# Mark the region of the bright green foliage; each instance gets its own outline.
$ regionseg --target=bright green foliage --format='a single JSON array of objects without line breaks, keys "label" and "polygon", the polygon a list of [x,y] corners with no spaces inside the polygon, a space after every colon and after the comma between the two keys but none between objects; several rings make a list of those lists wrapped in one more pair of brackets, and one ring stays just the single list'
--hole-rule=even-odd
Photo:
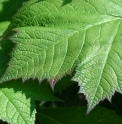
[{"label": "bright green foliage", "polygon": [[14,88],[1,88],[0,86],[0,119],[4,120],[2,121],[7,121],[8,123],[15,124],[34,124],[35,118],[35,111],[36,113],[35,107],[34,100],[33,102],[30,98],[26,98],[26,96],[20,92],[16,92],[16,94],[13,89]]},{"label": "bright green foliage", "polygon": [[[0,85],[0,119],[9,123],[14,124],[34,124],[35,122],[35,115],[36,113],[34,100],[47,101],[61,101],[61,100],[53,96],[53,94],[49,86],[46,82],[43,82],[40,87],[37,81],[33,82],[30,80],[28,81],[24,84],[22,84],[20,80],[15,80],[17,81],[9,81]],[[2,75],[5,70],[6,65],[5,65],[8,59],[8,57],[7,56],[3,56],[3,52],[4,51],[0,50],[0,59],[1,57],[0,66],[0,76]]]},{"label": "bright green foliage", "polygon": [[9,63],[9,67],[4,75],[1,79],[1,83],[8,80],[21,78],[25,80],[32,78],[41,81],[47,78],[52,88],[57,81],[65,75],[71,73],[75,69],[76,72],[73,78],[73,80],[78,82],[81,87],[80,92],[84,93],[88,101],[88,108],[87,112],[90,112],[99,101],[106,98],[110,100],[115,91],[122,92],[122,42],[122,24],[121,20],[122,12],[122,0],[100,0],[102,1],[94,0],[53,0],[44,0],[40,1],[36,0],[31,0],[26,4],[25,4],[14,17],[7,31],[3,35],[3,39],[10,34],[12,29],[17,32],[9,38],[17,45],[11,54],[12,59]]},{"label": "bright green foliage", "polygon": [[[8,123],[15,124],[34,124],[35,118],[35,113],[36,113],[34,101],[29,97],[27,99],[27,95],[24,94],[24,91],[22,94],[22,88],[20,92],[18,89],[20,88],[18,84],[16,88],[16,85],[13,85],[13,87],[11,87],[12,85],[9,81],[7,85],[7,83],[3,84],[0,85],[0,119],[4,121],[7,121]],[[0,75],[4,73],[1,72],[4,72],[6,66],[5,65],[6,61],[7,63],[8,58],[7,56],[3,56],[3,52],[4,51],[0,50],[0,59],[1,57],[0,66]],[[27,89],[25,93],[28,92]]]},{"label": "bright green foliage", "polygon": [[[30,123],[34,124],[36,109],[35,111],[35,106],[34,102],[30,97],[26,98],[26,95],[21,92],[23,91],[18,91],[19,87],[16,87],[14,84],[12,88],[10,84],[10,82],[8,82],[8,86],[5,84],[0,85],[0,119],[4,121],[7,121],[8,123],[15,124],[22,124],[20,123],[26,124],[30,124]],[[0,76],[2,75],[4,71],[6,66],[5,65],[6,61],[7,63],[8,57],[3,55],[3,52],[0,47],[0,59],[1,57],[0,64]],[[27,90],[26,91],[27,93]]]},{"label": "bright green foliage", "polygon": [[5,29],[6,29],[10,22],[8,21],[4,22],[1,22],[0,25],[0,36],[1,36]]},{"label": "bright green foliage", "polygon": [[94,110],[88,115],[86,115],[86,108],[84,107],[60,107],[62,108],[48,109],[40,109],[38,115],[39,121],[40,119],[40,124],[41,124],[42,121],[45,124],[76,124],[74,123],[79,124],[90,124],[88,123],[93,124],[118,124],[122,122],[122,118],[119,116],[117,116],[115,112],[111,110],[106,109],[101,107],[96,107],[95,110]]},{"label": "bright green foliage", "polygon": [[[2,78],[2,81],[7,80],[14,78],[16,79],[20,77],[23,77],[23,81],[24,80],[31,78],[36,78],[40,81],[46,78],[48,79],[52,87],[53,87],[53,83],[56,81],[66,73],[70,72],[73,65],[74,65],[75,61],[78,57],[81,50],[82,42],[78,41],[74,44],[74,38],[72,37],[75,33],[76,39],[79,35],[76,30],[68,29],[57,29],[41,28],[36,27],[32,28],[28,28],[16,29],[14,29],[20,32],[16,34],[10,39],[17,42],[18,42],[18,44],[15,50],[12,54],[12,56],[17,56],[11,60],[10,65],[5,77]],[[76,53],[72,53],[72,50],[76,51],[74,52]],[[23,42],[23,39],[25,39],[25,42]],[[68,40],[69,36],[71,38]],[[80,38],[82,38],[81,35]]]},{"label": "bright green foliage", "polygon": [[[11,124],[34,124],[35,122],[35,116],[36,112],[35,105],[35,101],[33,100],[48,101],[59,101],[59,99],[53,96],[53,94],[49,86],[45,82],[40,85],[39,85],[37,81],[33,82],[30,80],[28,81],[24,84],[22,84],[21,80],[18,80],[14,81],[10,81],[0,85],[0,120],[6,121],[7,122]],[[2,76],[6,68],[6,64],[8,63],[9,58],[6,54],[10,51],[11,44],[10,41],[5,39],[0,42],[0,77]],[[3,21],[5,22],[0,22],[0,37],[5,30],[10,22],[8,21]],[[0,5],[2,5],[1,2]],[[5,12],[4,14],[6,15]],[[1,17],[1,13],[0,15]]]},{"label": "bright green foliage", "polygon": [[[53,96],[52,92],[50,88],[45,82],[41,84],[41,86],[36,82],[37,81],[33,82],[30,80],[24,84],[22,84],[20,80],[15,80],[17,81],[10,81],[0,85],[0,119],[9,123],[14,124],[34,124],[35,120],[35,113],[36,113],[34,100],[47,101],[59,101],[59,99]],[[8,57],[4,55],[4,52],[1,47],[0,50],[0,59],[1,57],[0,66],[0,76],[2,75],[5,70],[7,61],[8,61]]]}]

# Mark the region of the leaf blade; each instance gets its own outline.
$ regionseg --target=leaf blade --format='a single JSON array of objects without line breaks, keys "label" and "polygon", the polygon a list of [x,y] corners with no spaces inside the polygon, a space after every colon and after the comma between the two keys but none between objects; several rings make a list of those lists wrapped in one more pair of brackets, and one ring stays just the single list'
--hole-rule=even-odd
[{"label": "leaf blade", "polygon": [[[111,100],[111,94],[114,94],[115,90],[118,90],[120,86],[118,85],[118,81],[117,77],[120,77],[120,74],[116,75],[115,74],[117,71],[115,68],[114,72],[112,68],[116,65],[114,63],[112,66],[111,62],[107,62],[109,58],[113,58],[113,60],[115,56],[117,60],[116,54],[114,57],[112,53],[111,55],[112,48],[119,41],[116,41],[116,43],[112,43],[114,42],[114,39],[117,34],[120,22],[119,20],[118,22],[118,26],[114,25],[117,23],[112,22],[114,26],[114,28],[113,29],[111,24],[111,26],[109,25],[106,27],[111,27],[107,30],[115,29],[116,29],[114,33],[114,31],[112,31],[112,34],[107,34],[109,37],[106,41],[104,37],[104,41],[103,46],[102,48],[102,43],[100,43],[100,47],[97,43],[94,45],[92,45],[93,49],[91,47],[91,53],[89,52],[84,58],[81,65],[76,69],[76,74],[74,78],[73,79],[78,82],[81,82],[82,90],[86,95],[89,103],[88,110],[87,112],[89,113],[93,107],[97,104],[100,99],[102,100],[106,98],[109,100]],[[103,37],[105,36],[104,32],[106,29],[103,28]],[[120,65],[118,66],[120,67],[121,64],[121,60],[119,60]],[[110,33],[111,33],[111,31],[107,31]],[[112,40],[110,37],[113,37]],[[101,52],[99,55],[99,51]],[[109,42],[110,40],[111,42],[111,43]],[[105,52],[108,51],[108,53]],[[122,71],[121,68],[120,71]],[[101,33],[102,35],[102,30]],[[89,40],[88,42],[90,43]],[[122,44],[117,44],[120,45]],[[97,48],[97,51],[95,51],[96,50]],[[112,78],[114,77],[115,79]],[[105,37],[107,38],[107,36]],[[94,54],[94,50],[95,52]],[[104,60],[105,58],[105,62]],[[87,95],[88,93],[88,97]],[[120,54],[120,51],[119,52]],[[98,102],[95,102],[96,101]]]},{"label": "leaf blade", "polygon": [[[15,49],[12,55],[12,59],[9,67],[5,75],[1,78],[1,82],[3,82],[12,79],[16,79],[21,77],[25,80],[32,78],[37,78],[40,82],[44,79],[48,79],[53,90],[55,82],[67,73],[71,73],[76,66],[76,73],[73,79],[75,81],[80,82],[81,89],[80,91],[86,94],[89,103],[88,112],[90,112],[97,103],[101,100],[106,98],[110,100],[115,91],[121,92],[121,85],[122,77],[121,79],[122,68],[120,67],[122,63],[121,50],[122,45],[120,41],[122,40],[121,35],[121,30],[122,3],[120,0],[116,1],[112,0],[103,0],[100,2],[96,0],[95,1],[81,0],[73,0],[68,3],[64,5],[64,3],[60,0],[56,1],[56,0],[51,1],[47,0],[42,1],[38,2],[36,0],[32,0],[24,5],[22,9],[16,14],[9,28],[3,35],[4,38],[9,35],[11,29],[14,29],[18,31],[18,33],[12,36],[11,40],[13,40],[17,44]],[[114,9],[111,7],[114,6]],[[118,62],[115,61],[118,60]]]},{"label": "leaf blade", "polygon": [[1,119],[10,123],[17,124],[15,123],[22,124],[20,123],[26,124],[30,124],[30,123],[34,124],[35,119],[35,115],[36,111],[35,110],[35,106],[34,102],[29,99],[28,98],[27,100],[25,95],[18,92],[19,93],[14,93],[13,89],[11,88],[12,89],[4,88],[0,88],[0,102],[1,100],[0,104],[1,108],[0,106],[0,119]]}]

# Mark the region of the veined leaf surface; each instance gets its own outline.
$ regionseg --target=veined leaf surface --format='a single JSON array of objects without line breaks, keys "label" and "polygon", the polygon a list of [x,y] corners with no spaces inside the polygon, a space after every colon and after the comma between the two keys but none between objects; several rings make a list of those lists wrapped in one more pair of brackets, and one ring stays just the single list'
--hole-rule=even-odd
[{"label": "veined leaf surface", "polygon": [[[8,84],[6,83],[0,85],[0,120],[2,120],[12,124],[34,124],[35,118],[35,113],[36,113],[34,100],[27,96],[31,96],[28,93],[25,95],[26,92],[22,93],[22,91],[24,91],[21,86],[21,92],[20,90],[18,91],[19,88],[15,85],[14,84],[12,88],[11,85],[11,84],[9,81]],[[2,75],[6,67],[5,63],[8,61],[8,56],[5,56],[4,54],[4,50],[2,50],[1,45],[0,43],[0,76]],[[17,81],[16,83],[18,83]]]},{"label": "veined leaf surface", "polygon": [[28,98],[28,100],[25,95],[20,92],[15,93],[13,89],[11,88],[7,89],[9,88],[0,88],[0,119],[4,120],[2,121],[7,121],[8,123],[15,124],[30,124],[30,123],[34,124],[35,118],[36,109],[35,111],[35,105],[34,101]]},{"label": "veined leaf surface", "polygon": [[99,101],[106,98],[110,100],[115,91],[122,92],[122,27],[122,23],[121,19],[122,13],[122,0],[100,0],[102,1],[94,0],[69,0],[65,1],[59,0],[44,0],[42,1],[32,0],[23,6],[23,7],[14,17],[12,22],[7,31],[3,34],[3,38],[9,35],[13,28],[17,33],[11,36],[11,40],[17,44],[11,55],[12,58],[10,62],[7,70],[3,77],[1,78],[1,82],[13,79],[22,78],[24,80],[31,78],[35,79],[36,77],[40,81],[48,79],[52,88],[53,88],[55,83],[62,77],[68,73],[70,73],[75,69],[76,72],[73,78],[73,80],[78,82],[81,87],[80,92],[83,92],[85,94],[88,101],[88,112],[90,112]]}]

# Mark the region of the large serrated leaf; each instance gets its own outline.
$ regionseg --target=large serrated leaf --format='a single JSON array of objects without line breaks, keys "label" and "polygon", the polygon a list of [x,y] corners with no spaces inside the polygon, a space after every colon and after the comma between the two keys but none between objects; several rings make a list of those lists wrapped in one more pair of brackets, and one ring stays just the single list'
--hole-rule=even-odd
[{"label": "large serrated leaf", "polygon": [[121,92],[122,90],[122,49],[122,24],[121,19],[122,13],[122,4],[121,0],[116,1],[114,0],[100,0],[102,1],[94,0],[74,0],[70,1],[54,0],[44,0],[42,1],[32,0],[24,5],[22,9],[15,15],[11,24],[8,29],[3,35],[4,38],[10,34],[11,29],[13,29],[17,32],[10,39],[17,45],[11,55],[12,57],[7,70],[3,77],[1,78],[1,82],[7,81],[13,79],[22,78],[24,80],[31,78],[35,79],[36,77],[40,82],[44,79],[48,79],[53,89],[55,82],[62,77],[68,73],[71,73],[75,67],[76,72],[73,80],[78,82],[81,87],[80,92],[85,93],[88,101],[88,111],[89,113],[98,102],[106,98],[110,100],[115,91]]},{"label": "large serrated leaf", "polygon": [[[19,88],[23,88],[17,84],[17,88],[15,83],[15,85],[11,85],[14,83],[8,82],[8,84],[6,83],[5,85],[5,83],[0,86],[0,120],[6,121],[7,123],[16,124],[22,124],[20,123],[26,124],[30,124],[30,123],[34,124],[36,111],[35,109],[35,105],[34,100],[31,99],[27,94],[22,93],[23,89],[20,90],[22,91],[18,91]],[[0,77],[2,76],[6,68],[6,63],[8,62],[9,58],[9,57],[5,55],[5,49],[2,49],[1,45],[2,46],[6,45],[5,44],[2,39],[0,46]],[[0,33],[2,33],[5,29],[7,26],[9,22],[3,22],[1,23],[0,24]],[[25,96],[27,95],[27,97]],[[27,93],[27,90],[26,91]],[[50,97],[50,94],[49,95]]]}]

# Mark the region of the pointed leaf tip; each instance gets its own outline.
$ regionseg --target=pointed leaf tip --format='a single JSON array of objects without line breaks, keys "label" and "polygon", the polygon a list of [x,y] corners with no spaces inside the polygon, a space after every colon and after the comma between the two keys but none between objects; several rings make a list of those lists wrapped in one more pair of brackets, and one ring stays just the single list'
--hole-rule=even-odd
[{"label": "pointed leaf tip", "polygon": [[[74,80],[78,82],[81,87],[80,91],[88,95],[87,99],[89,104],[88,113],[92,110],[95,105],[105,98],[109,99],[115,91],[121,92],[122,90],[122,53],[122,36],[121,38],[122,30],[122,4],[121,0],[115,2],[111,0],[104,0],[100,2],[98,0],[94,0],[91,6],[91,1],[77,0],[73,0],[69,3],[62,7],[62,0],[54,0],[50,2],[48,0],[37,3],[29,4],[23,8],[19,10],[12,21],[11,26],[12,30],[16,28],[17,33],[10,38],[17,44],[11,55],[12,58],[7,72],[1,80],[6,81],[12,79],[23,78],[30,78],[45,79],[49,80],[55,77],[62,77],[71,70],[72,70],[76,67],[76,72],[74,78]],[[50,81],[50,85],[53,91],[54,89],[55,81]],[[34,18],[32,22],[33,17],[29,15],[34,15]],[[114,9],[110,7],[114,5]],[[8,32],[12,31],[8,28]]]}]

